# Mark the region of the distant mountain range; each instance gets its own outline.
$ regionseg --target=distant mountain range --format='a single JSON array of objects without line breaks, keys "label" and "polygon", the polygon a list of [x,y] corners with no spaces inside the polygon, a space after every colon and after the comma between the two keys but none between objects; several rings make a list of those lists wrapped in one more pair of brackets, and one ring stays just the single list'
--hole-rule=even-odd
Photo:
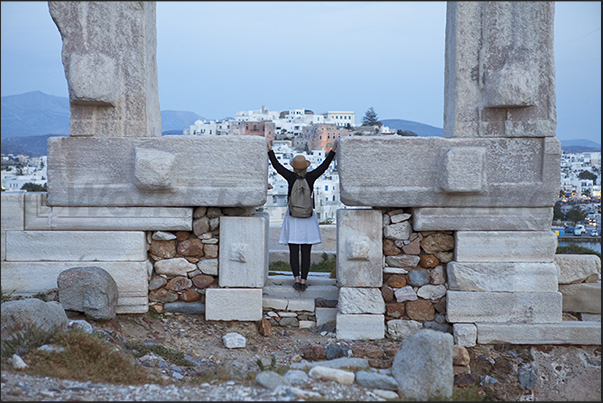
[{"label": "distant mountain range", "polygon": [[432,136],[443,137],[443,129],[428,125],[412,121],[405,120],[399,119],[383,119],[379,121],[385,126],[397,130],[409,131],[414,133],[421,137],[430,137]]},{"label": "distant mountain range", "polygon": [[[35,91],[18,95],[6,96],[1,97],[1,154],[23,154],[33,156],[47,155],[46,143],[49,136],[68,136],[69,130],[70,109],[68,98],[49,95],[39,91]],[[182,134],[183,130],[188,128],[197,120],[205,118],[194,112],[167,110],[161,112],[162,134]],[[383,125],[397,130],[411,131],[421,137],[443,136],[443,129],[417,122],[399,119],[382,119]],[[563,151],[570,152],[600,151],[600,144],[587,140],[561,140]]]}]

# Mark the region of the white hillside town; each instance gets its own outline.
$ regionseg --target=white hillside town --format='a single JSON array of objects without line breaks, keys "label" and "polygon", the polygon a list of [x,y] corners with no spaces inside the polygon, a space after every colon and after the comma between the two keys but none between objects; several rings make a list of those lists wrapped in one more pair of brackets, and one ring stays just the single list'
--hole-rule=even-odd
[{"label": "white hillside town", "polygon": [[1,155],[1,181],[2,191],[11,192],[23,192],[27,190],[22,190],[24,185],[29,183],[46,188],[47,182],[47,156],[33,157],[31,158],[27,155],[15,155],[11,154],[5,155]]},{"label": "white hillside town", "polygon": [[[324,159],[336,139],[348,136],[394,135],[398,132],[380,124],[369,126],[355,123],[355,113],[350,111],[329,111],[317,114],[307,109],[290,109],[286,111],[271,111],[264,105],[259,110],[237,111],[234,119],[214,120],[199,120],[183,131],[184,135],[214,136],[227,135],[260,135],[272,142],[275,155],[284,166],[290,169],[289,161],[297,154],[303,154],[312,164],[310,169],[316,168]],[[560,195],[558,200],[562,202],[562,211],[566,212],[572,205],[577,204],[588,213],[587,220],[600,234],[601,162],[601,151],[570,153],[564,151],[561,155]],[[47,183],[47,156],[33,157],[9,154],[2,156],[2,192],[25,192],[24,185],[31,184],[37,189],[45,188]],[[339,179],[336,160],[316,182],[314,187],[315,209],[319,222],[323,224],[335,224],[337,209],[348,208],[341,203],[339,193]],[[285,213],[287,200],[287,182],[269,165],[267,202],[263,207],[270,216],[270,223],[281,224]]]}]

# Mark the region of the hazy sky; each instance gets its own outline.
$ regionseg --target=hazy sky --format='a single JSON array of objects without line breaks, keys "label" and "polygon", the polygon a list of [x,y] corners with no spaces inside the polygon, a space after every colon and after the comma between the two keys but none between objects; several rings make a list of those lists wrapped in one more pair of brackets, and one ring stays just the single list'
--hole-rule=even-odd
[{"label": "hazy sky", "polygon": [[[237,111],[259,109],[266,104],[270,110],[308,109],[320,114],[329,110],[355,111],[358,124],[369,107],[373,107],[379,119],[405,119],[443,128],[446,2],[369,1],[337,2],[313,1],[239,2],[219,1],[183,2],[157,2],[157,52],[160,110],[191,111],[209,119],[233,117]],[[555,2],[555,62],[557,109],[557,137],[561,139],[588,139],[601,144],[601,1],[587,2]],[[38,90],[51,95],[68,97],[68,91],[61,59],[61,37],[49,14],[47,2],[1,1],[1,96],[14,95]]]}]

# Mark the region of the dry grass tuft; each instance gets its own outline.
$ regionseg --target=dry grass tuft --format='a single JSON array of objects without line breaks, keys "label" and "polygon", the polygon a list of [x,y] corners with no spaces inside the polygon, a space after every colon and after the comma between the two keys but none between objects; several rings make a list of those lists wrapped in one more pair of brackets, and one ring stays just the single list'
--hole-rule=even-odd
[{"label": "dry grass tuft", "polygon": [[51,352],[38,350],[34,350],[25,357],[29,367],[25,370],[28,374],[37,376],[115,384],[136,385],[151,383],[161,383],[160,376],[135,362],[131,356],[121,353],[118,348],[96,337],[81,331],[68,331],[56,335],[51,341],[54,347],[63,347],[64,351],[55,351]]}]

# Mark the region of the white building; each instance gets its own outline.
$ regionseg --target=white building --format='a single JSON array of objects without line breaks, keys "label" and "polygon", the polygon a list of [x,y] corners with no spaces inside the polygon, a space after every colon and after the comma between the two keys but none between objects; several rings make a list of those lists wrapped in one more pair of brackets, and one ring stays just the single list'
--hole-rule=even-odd
[{"label": "white building", "polygon": [[183,135],[218,135],[217,121],[196,120],[194,124],[190,126],[188,130],[185,129]]},{"label": "white building", "polygon": [[[19,156],[20,158],[9,156],[3,156],[3,162],[1,174],[1,185],[3,190],[7,192],[19,192],[25,183],[31,183],[42,186],[46,186],[48,178],[47,173],[47,156],[28,158],[22,158],[25,156]],[[14,165],[5,165],[5,161],[12,160],[18,163]]]},{"label": "white building", "polygon": [[270,111],[268,106],[264,105],[260,110],[246,111],[239,111],[235,113],[235,121],[255,121],[270,120],[274,122],[276,127],[275,130],[276,137],[279,139],[291,138],[301,134],[304,126],[312,124],[321,124],[330,123],[335,124],[339,127],[354,126],[354,121],[355,113],[352,111],[329,111],[320,114],[316,114],[312,111],[304,108],[300,109],[290,109],[287,111]]},{"label": "white building", "polygon": [[268,106],[264,105],[260,110],[242,111],[236,112],[235,117],[235,121],[256,121],[269,120],[274,121],[279,119],[280,112],[276,111],[269,111]]},{"label": "white building", "polygon": [[344,127],[348,125],[355,126],[355,113],[352,111],[328,111],[324,113],[325,119],[336,124],[340,127]]}]

